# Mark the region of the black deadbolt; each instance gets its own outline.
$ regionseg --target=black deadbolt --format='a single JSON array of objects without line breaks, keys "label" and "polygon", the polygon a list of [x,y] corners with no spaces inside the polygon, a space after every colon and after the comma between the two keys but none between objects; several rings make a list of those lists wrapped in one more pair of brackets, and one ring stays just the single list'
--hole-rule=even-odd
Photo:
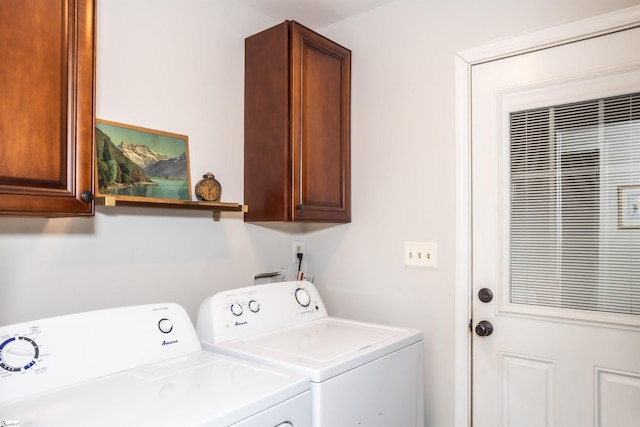
[{"label": "black deadbolt", "polygon": [[493,294],[491,290],[487,288],[481,288],[478,293],[478,297],[482,302],[487,303],[493,300]]}]

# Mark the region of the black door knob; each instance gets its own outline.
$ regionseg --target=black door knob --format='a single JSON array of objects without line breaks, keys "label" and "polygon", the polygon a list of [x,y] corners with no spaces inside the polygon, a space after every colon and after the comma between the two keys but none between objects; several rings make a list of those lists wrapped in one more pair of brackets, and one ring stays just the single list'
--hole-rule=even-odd
[{"label": "black door knob", "polygon": [[482,302],[486,303],[490,302],[493,298],[493,294],[491,290],[487,288],[481,288],[478,293],[478,297]]},{"label": "black door knob", "polygon": [[491,323],[488,321],[484,320],[479,322],[475,329],[477,335],[482,337],[491,335],[493,331],[493,327]]}]

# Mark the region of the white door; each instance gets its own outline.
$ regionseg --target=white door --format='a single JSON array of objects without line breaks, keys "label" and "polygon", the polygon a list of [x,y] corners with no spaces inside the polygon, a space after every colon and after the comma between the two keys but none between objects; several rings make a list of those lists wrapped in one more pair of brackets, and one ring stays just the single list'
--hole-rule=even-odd
[{"label": "white door", "polygon": [[471,69],[472,259],[472,422],[475,427],[511,426],[610,427],[640,427],[640,209],[640,46],[640,27],[622,31],[474,65]]}]

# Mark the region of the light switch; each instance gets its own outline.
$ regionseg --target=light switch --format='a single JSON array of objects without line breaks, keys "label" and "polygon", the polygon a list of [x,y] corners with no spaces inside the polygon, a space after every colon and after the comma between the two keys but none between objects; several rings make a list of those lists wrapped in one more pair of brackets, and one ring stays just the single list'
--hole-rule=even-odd
[{"label": "light switch", "polygon": [[437,269],[437,242],[404,242],[404,265],[407,267],[412,267],[432,269]]}]

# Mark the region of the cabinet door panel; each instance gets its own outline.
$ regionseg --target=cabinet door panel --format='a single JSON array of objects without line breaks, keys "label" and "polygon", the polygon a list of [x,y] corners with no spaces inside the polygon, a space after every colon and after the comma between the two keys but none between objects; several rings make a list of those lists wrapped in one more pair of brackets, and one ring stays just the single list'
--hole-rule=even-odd
[{"label": "cabinet door panel", "polygon": [[292,132],[293,146],[293,174],[294,220],[350,221],[350,128],[350,51],[294,23],[293,30]]},{"label": "cabinet door panel", "polygon": [[94,0],[1,0],[0,5],[0,92],[3,96],[0,100],[0,215],[66,216],[71,215],[92,215],[93,204],[82,200],[82,191],[92,191],[94,106]]}]

